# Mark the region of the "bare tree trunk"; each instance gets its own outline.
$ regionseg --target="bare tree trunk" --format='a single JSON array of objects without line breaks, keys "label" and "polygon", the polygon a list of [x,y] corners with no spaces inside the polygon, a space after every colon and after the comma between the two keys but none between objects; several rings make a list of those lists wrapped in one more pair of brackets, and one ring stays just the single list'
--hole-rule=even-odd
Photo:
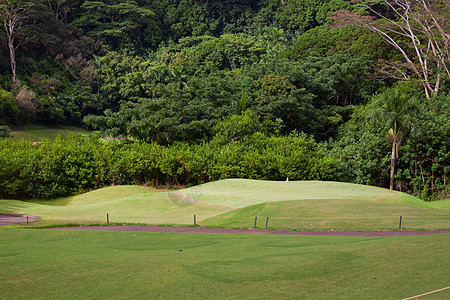
[{"label": "bare tree trunk", "polygon": [[14,39],[11,39],[9,35],[8,36],[8,44],[10,59],[10,63],[12,75],[12,80],[13,86],[16,86],[17,81],[16,68],[15,52]]},{"label": "bare tree trunk", "polygon": [[18,81],[16,71],[16,67],[15,50],[19,47],[20,43],[16,43],[15,39],[19,30],[22,26],[22,21],[28,17],[29,9],[33,4],[28,1],[22,1],[0,0],[0,5],[2,6],[0,10],[0,18],[2,21],[7,38],[8,45],[10,57],[10,61],[12,76],[13,87],[17,87]]},{"label": "bare tree trunk", "polygon": [[397,153],[398,146],[397,143],[397,136],[395,135],[393,135],[392,151],[391,160],[390,180],[390,190],[394,190],[394,181],[395,169],[395,165]]}]

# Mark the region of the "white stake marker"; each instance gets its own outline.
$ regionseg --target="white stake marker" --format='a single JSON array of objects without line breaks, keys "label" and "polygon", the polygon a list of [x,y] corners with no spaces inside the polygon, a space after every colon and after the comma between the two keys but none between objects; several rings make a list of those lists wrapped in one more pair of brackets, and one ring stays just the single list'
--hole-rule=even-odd
[{"label": "white stake marker", "polygon": [[422,294],[407,298],[403,299],[404,300],[416,299],[417,298],[428,295],[439,292],[449,289],[450,289],[450,286],[440,289],[429,292]]}]

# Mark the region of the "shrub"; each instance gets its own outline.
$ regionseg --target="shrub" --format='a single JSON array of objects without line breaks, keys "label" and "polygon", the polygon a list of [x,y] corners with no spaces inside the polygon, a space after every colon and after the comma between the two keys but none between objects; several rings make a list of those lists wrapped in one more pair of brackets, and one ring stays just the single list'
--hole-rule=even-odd
[{"label": "shrub", "polygon": [[11,134],[11,130],[8,126],[0,125],[0,138],[7,138],[11,137],[10,132]]},{"label": "shrub", "polygon": [[6,91],[2,89],[0,89],[0,125],[10,124],[15,123],[16,116],[18,111],[17,103],[14,98],[14,97],[11,93]]},{"label": "shrub", "polygon": [[0,198],[24,199],[33,198],[52,198],[71,195],[110,184],[141,184],[150,183],[160,185],[189,185],[233,177],[272,180],[283,180],[287,177],[293,180],[333,180],[338,178],[337,162],[319,151],[315,140],[296,137],[272,137],[258,132],[248,136],[242,136],[239,141],[231,141],[224,144],[224,140],[220,137],[209,142],[193,145],[186,143],[175,143],[169,146],[161,146],[155,143],[149,144],[140,142],[105,141],[95,136],[74,135],[43,141],[38,144],[22,140],[16,141],[5,139],[0,140]]}]

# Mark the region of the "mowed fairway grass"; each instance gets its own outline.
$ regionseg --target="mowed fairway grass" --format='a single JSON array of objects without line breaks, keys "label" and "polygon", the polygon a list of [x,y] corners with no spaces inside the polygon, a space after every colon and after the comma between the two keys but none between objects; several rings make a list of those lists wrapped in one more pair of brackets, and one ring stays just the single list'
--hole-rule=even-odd
[{"label": "mowed fairway grass", "polygon": [[10,133],[13,139],[23,139],[28,140],[37,141],[45,139],[53,139],[61,135],[66,136],[73,133],[77,133],[88,134],[92,132],[83,128],[71,126],[49,126],[33,125],[29,125],[31,126],[26,126],[18,130],[14,130]]},{"label": "mowed fairway grass", "polygon": [[[450,286],[450,234],[401,237],[363,237],[274,235],[84,231],[64,229],[28,229],[32,224],[0,226],[0,299],[401,299]],[[264,230],[264,217],[270,216],[270,229],[324,230],[328,229],[343,230],[357,229],[361,230],[398,229],[398,214],[402,214],[409,229],[450,229],[450,208],[447,200],[431,203],[400,193],[372,187],[332,182],[274,182],[230,179],[176,191],[157,191],[141,186],[113,186],[76,196],[46,201],[23,202],[10,200],[0,200],[0,212],[36,215],[43,219],[35,225],[45,225],[61,223],[105,223],[107,212],[112,222],[191,225],[195,213],[200,225],[235,228],[252,227],[255,215],[263,220],[257,227]],[[432,295],[425,299],[450,299],[450,289]]]},{"label": "mowed fairway grass", "polygon": [[[327,237],[305,236],[254,235],[124,232],[105,232],[43,229],[43,230],[2,227],[0,231],[0,299],[401,299],[450,286],[450,234],[407,237]],[[424,299],[450,299],[450,290],[431,295]]]},{"label": "mowed fairway grass", "polygon": [[257,229],[264,229],[268,218],[268,229],[314,230],[398,230],[400,216],[402,216],[402,229],[450,229],[450,208],[448,200],[436,202],[425,202],[417,198],[402,193],[380,188],[346,183],[309,181],[297,181],[281,182],[238,179],[228,179],[177,191],[156,191],[140,186],[114,186],[94,191],[81,195],[49,201],[22,202],[9,200],[0,200],[0,213],[10,213],[36,215],[43,219],[36,224],[41,225],[59,223],[106,223],[108,213],[110,222],[121,223],[192,225],[195,214],[198,225],[217,227],[238,228],[247,228],[254,227],[254,221],[257,216]]}]

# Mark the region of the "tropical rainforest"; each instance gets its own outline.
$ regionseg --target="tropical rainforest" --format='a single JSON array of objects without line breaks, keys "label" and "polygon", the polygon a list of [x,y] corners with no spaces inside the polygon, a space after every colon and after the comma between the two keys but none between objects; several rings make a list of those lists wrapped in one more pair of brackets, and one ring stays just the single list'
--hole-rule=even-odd
[{"label": "tropical rainforest", "polygon": [[[448,178],[450,165],[450,0],[444,0],[224,0],[32,0],[0,0],[0,15],[3,31],[0,37],[0,137],[0,197],[13,199],[48,198],[67,195],[111,184],[191,185],[231,177],[277,180],[332,180],[374,185],[403,191],[430,200],[449,198]],[[8,139],[10,130],[26,124],[69,125],[95,130],[99,135],[91,137],[74,136],[36,143]]]}]

